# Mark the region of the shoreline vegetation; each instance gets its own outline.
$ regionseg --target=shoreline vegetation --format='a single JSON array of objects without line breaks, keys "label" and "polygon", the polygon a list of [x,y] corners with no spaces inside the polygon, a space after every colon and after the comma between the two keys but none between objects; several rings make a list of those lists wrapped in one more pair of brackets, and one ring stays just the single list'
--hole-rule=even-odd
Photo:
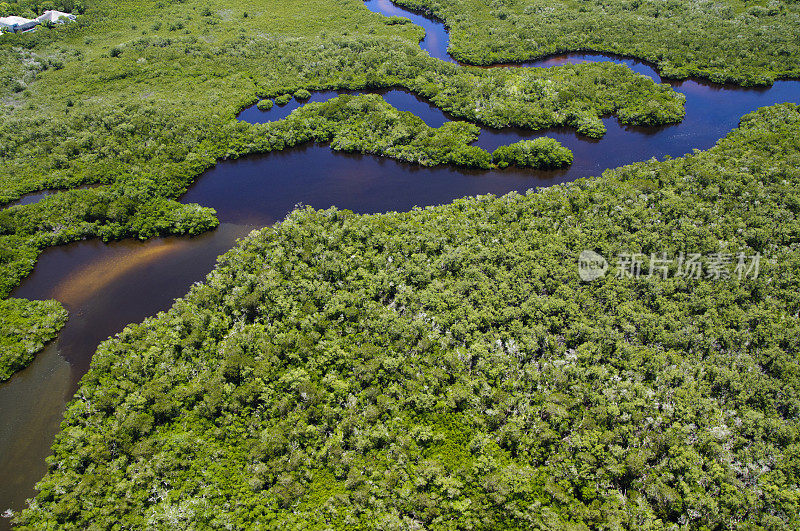
[{"label": "shoreline vegetation", "polygon": [[[403,213],[356,215],[347,211],[298,208],[279,224],[254,233],[221,258],[216,269],[168,311],[129,327],[100,346],[65,419],[37,497],[15,520],[20,529],[121,525],[125,527],[246,527],[258,524],[294,529],[505,528],[729,528],[742,524],[771,530],[800,526],[800,363],[799,276],[800,105],[782,104],[752,112],[713,148],[671,160],[642,162],[605,172],[603,176],[502,197],[481,196]],[[591,283],[580,281],[576,257],[585,248],[610,258],[626,252],[764,255],[759,275],[749,278],[686,278],[675,273],[633,279],[611,275]]]},{"label": "shoreline vegetation", "polygon": [[768,2],[731,0],[720,2],[697,0],[689,2],[650,0],[604,0],[544,2],[540,0],[524,0],[513,2],[466,0],[396,0],[395,4],[445,23],[450,34],[450,56],[463,63],[477,65],[524,62],[558,54],[581,51],[613,54],[641,59],[652,64],[664,78],[680,80],[695,77],[719,83],[732,83],[744,86],[768,86],[778,79],[800,78],[800,43],[796,38],[800,7],[797,2],[775,0]]},{"label": "shoreline vegetation", "polygon": [[[248,125],[236,121],[237,112],[261,99],[311,90],[404,87],[459,118],[495,127],[516,126],[538,130],[564,124],[587,136],[600,137],[605,131],[600,116],[616,115],[622,123],[649,125],[679,122],[684,115],[683,96],[620,64],[587,64],[544,69],[485,69],[455,66],[433,59],[419,49],[421,30],[403,19],[372,14],[357,0],[331,4],[317,0],[305,0],[289,6],[273,1],[257,5],[244,1],[225,3],[143,1],[121,5],[105,0],[96,0],[80,7],[64,1],[55,7],[83,13],[73,24],[4,36],[0,49],[0,203],[7,204],[28,193],[46,189],[71,189],[45,197],[39,203],[0,209],[0,297],[5,297],[31,271],[44,248],[89,238],[114,239],[199,234],[219,225],[213,209],[176,202],[194,180],[219,160],[283,149],[320,138],[334,138],[333,148],[374,153],[423,164],[449,163],[488,167],[492,155],[467,145],[476,128],[463,122],[431,131],[415,123],[411,137],[386,123],[393,132],[393,145],[376,136],[368,143],[351,135],[366,132],[364,111],[404,126],[415,121],[363,96],[352,98],[353,107],[333,121],[315,116],[328,129],[312,131],[295,119],[296,131],[287,125]],[[89,184],[106,185],[95,189],[74,189]]]},{"label": "shoreline vegetation", "polygon": [[[626,527],[720,529],[740,524],[770,529],[800,527],[800,301],[800,200],[800,107],[785,103],[753,112],[713,148],[679,158],[631,164],[592,178],[517,195],[467,197],[443,206],[377,215],[299,208],[280,223],[252,234],[221,258],[216,269],[171,308],[101,344],[66,415],[36,497],[14,520],[21,529],[108,527],[246,527],[256,523],[289,528],[571,528]],[[603,137],[605,115],[634,126],[678,123],[684,116],[684,96],[619,64],[589,63],[548,68],[483,68],[439,62],[419,49],[423,32],[406,19],[373,14],[358,0],[165,0],[55,0],[47,6],[81,14],[74,23],[0,38],[0,205],[41,189],[63,189],[32,204],[0,209],[0,381],[25,365],[65,322],[66,310],[57,302],[9,298],[14,287],[31,272],[43,248],[90,238],[113,239],[200,234],[219,225],[215,210],[177,201],[199,175],[219,161],[324,141],[333,149],[375,154],[422,165],[561,166],[572,161],[572,152],[548,137],[501,147],[491,154],[472,145],[481,125],[539,130],[564,125],[589,138]],[[451,31],[453,57],[478,66],[582,49],[627,55],[653,62],[664,76],[758,85],[800,75],[797,2],[609,0],[564,1],[397,0],[443,19]],[[765,257],[760,276],[742,281],[652,277],[581,283],[575,261],[584,248],[610,258],[623,253],[757,253]],[[249,105],[307,97],[310,90],[404,88],[459,119],[436,129],[374,95],[347,95],[301,107],[284,120],[266,124],[240,123],[235,115]],[[41,9],[39,0],[0,2],[0,10],[23,15]]]},{"label": "shoreline vegetation", "polygon": [[[67,413],[37,497],[16,521],[24,529],[106,526],[233,526],[262,521],[291,528],[309,522],[318,527],[442,527],[452,517],[471,527],[690,526],[722,529],[740,521],[770,529],[800,526],[800,384],[798,380],[798,285],[800,122],[798,107],[787,104],[754,111],[712,149],[672,160],[643,162],[606,172],[604,176],[519,195],[464,198],[446,206],[373,216],[305,209],[239,243],[207,278],[170,309],[102,344]],[[39,190],[63,189],[32,204],[0,209],[0,382],[25,366],[66,321],[66,310],[57,302],[8,298],[47,247],[76,241],[201,234],[219,225],[214,209],[177,201],[198,176],[221,160],[290,148],[308,142],[329,142],[332,149],[375,154],[422,165],[450,164],[476,167],[568,164],[573,154],[552,139],[519,142],[491,153],[471,145],[481,125],[539,130],[564,125],[589,138],[604,136],[602,117],[615,116],[625,125],[659,125],[681,122],[685,97],[620,64],[587,63],[549,68],[484,68],[439,62],[419,49],[423,32],[404,18],[375,15],[358,0],[201,0],[165,1],[57,0],[49,7],[82,14],[74,23],[0,38],[0,206]],[[398,0],[398,4],[430,12],[451,27],[453,57],[482,66],[583,48],[653,61],[663,76],[757,85],[800,75],[797,2],[611,0],[602,2]],[[761,277],[743,283],[671,280],[578,282],[574,261],[582,245],[608,257],[623,251],[748,252],[770,256]],[[348,95],[302,107],[280,122],[248,125],[235,117],[246,106],[323,90],[404,87],[460,120],[433,129],[374,95]],[[0,2],[0,9],[22,16],[41,7],[36,0]]]},{"label": "shoreline vegetation", "polygon": [[51,300],[45,301],[32,301],[21,299],[10,298],[0,300],[0,314],[2,318],[0,322],[0,382],[7,380],[17,371],[26,367],[33,359],[34,355],[42,349],[50,341],[54,339],[67,320],[67,312],[59,302]]}]

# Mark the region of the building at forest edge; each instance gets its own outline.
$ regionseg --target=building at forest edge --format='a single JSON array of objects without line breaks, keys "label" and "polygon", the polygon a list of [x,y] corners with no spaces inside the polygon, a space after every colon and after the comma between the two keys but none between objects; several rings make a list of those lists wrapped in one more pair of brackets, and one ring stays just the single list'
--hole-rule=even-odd
[{"label": "building at forest edge", "polygon": [[40,16],[34,19],[28,19],[18,16],[0,17],[0,31],[21,32],[30,30],[43,23],[61,23],[68,21],[75,20],[75,15],[58,11],[50,10],[44,13]]}]

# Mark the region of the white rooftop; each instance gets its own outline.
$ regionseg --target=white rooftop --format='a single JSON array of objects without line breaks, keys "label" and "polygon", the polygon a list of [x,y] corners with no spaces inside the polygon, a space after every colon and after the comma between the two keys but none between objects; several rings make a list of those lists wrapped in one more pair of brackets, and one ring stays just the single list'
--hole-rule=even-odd
[{"label": "white rooftop", "polygon": [[75,19],[75,16],[68,13],[52,10],[43,12],[45,13],[40,16],[36,18],[40,22],[58,22],[60,19],[65,18],[71,20]]},{"label": "white rooftop", "polygon": [[17,16],[10,16],[6,17],[0,18],[0,25],[12,26],[17,25],[22,25],[31,22],[32,20]]}]

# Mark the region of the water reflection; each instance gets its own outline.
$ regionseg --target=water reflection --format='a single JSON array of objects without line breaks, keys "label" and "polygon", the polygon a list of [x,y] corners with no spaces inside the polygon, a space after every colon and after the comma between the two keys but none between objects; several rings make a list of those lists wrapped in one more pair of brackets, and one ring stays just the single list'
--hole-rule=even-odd
[{"label": "water reflection", "polygon": [[429,127],[439,127],[448,121],[454,118],[428,103],[422,98],[404,89],[386,89],[382,90],[360,91],[347,90],[331,91],[321,91],[313,92],[311,98],[302,102],[294,99],[282,106],[274,105],[270,110],[262,111],[256,105],[246,108],[237,116],[241,120],[250,123],[265,123],[277,121],[286,118],[295,110],[308,103],[324,102],[343,94],[356,94],[365,93],[381,95],[384,100],[399,110],[412,112],[421,118]]},{"label": "water reflection", "polygon": [[[59,355],[56,345],[52,343],[37,355],[31,365],[0,386],[0,512],[10,507],[17,509],[22,507],[25,499],[34,495],[33,484],[46,473],[45,457],[51,454],[50,447],[61,422],[66,402],[72,391],[71,376],[72,372],[69,363]],[[0,528],[6,529],[10,527],[7,519],[0,519]]]},{"label": "water reflection", "polygon": [[[6,508],[21,509],[25,499],[34,495],[33,485],[45,473],[45,461],[66,404],[77,389],[80,379],[88,369],[92,355],[101,341],[118,332],[126,325],[170,308],[175,298],[185,295],[192,283],[203,279],[213,267],[218,257],[255,227],[223,223],[216,231],[194,238],[160,238],[145,242],[125,241],[106,244],[95,240],[50,248],[43,253],[32,274],[14,291],[13,296],[34,299],[57,298],[70,310],[70,318],[56,340],[36,356],[33,363],[0,387],[0,512]],[[8,528],[7,520],[0,520],[0,528]]]},{"label": "water reflection", "polygon": [[[322,208],[334,205],[360,212],[382,212],[442,203],[467,195],[519,191],[601,173],[605,169],[652,157],[679,156],[692,150],[708,148],[738,124],[739,117],[759,107],[785,101],[800,101],[800,82],[782,81],[767,89],[745,89],[689,80],[672,85],[687,96],[687,118],[680,124],[656,128],[621,126],[613,117],[603,120],[609,132],[600,140],[583,139],[567,129],[533,132],[510,128],[499,130],[484,128],[476,144],[491,151],[498,146],[546,134],[557,139],[575,152],[575,163],[568,169],[557,171],[530,171],[511,168],[490,172],[443,167],[426,168],[382,158],[332,152],[327,146],[307,145],[281,152],[222,162],[199,178],[181,200],[216,208],[224,225],[214,232],[193,239],[163,238],[142,243],[126,241],[107,245],[93,240],[46,250],[33,272],[12,295],[34,299],[58,298],[70,309],[70,319],[56,341],[39,354],[31,365],[0,386],[0,513],[5,507],[21,508],[45,470],[44,463],[67,400],[72,396],[99,343],[125,326],[166,309],[212,268],[217,257],[255,226],[265,226],[283,218],[298,202]],[[452,61],[446,53],[448,38],[443,25],[395,6],[388,0],[370,0],[366,6],[383,14],[407,16],[427,29],[423,45],[433,56]],[[380,92],[392,106],[413,112],[435,128],[452,118],[406,90],[389,90]],[[281,119],[301,104],[294,101],[263,114],[254,107],[243,112],[239,118],[252,122]],[[610,56],[598,54],[570,54],[521,65],[538,67],[577,62],[609,60]],[[657,73],[644,62],[621,58],[611,58],[659,81]],[[315,93],[310,101],[325,101],[338,92]],[[9,524],[0,519],[0,530]]]}]

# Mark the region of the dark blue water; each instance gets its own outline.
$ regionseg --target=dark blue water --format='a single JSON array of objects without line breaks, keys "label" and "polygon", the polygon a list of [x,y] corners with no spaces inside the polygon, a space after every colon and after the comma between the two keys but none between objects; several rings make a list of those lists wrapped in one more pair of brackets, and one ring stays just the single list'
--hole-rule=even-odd
[{"label": "dark blue water", "polygon": [[[653,156],[660,158],[668,155],[674,157],[688,153],[695,149],[707,149],[737,126],[741,117],[761,107],[786,102],[800,103],[800,81],[778,81],[771,87],[745,88],[728,84],[718,84],[700,80],[675,81],[662,79],[652,65],[637,59],[601,53],[575,53],[556,55],[533,61],[493,66],[486,68],[542,68],[573,64],[597,62],[612,62],[625,65],[635,72],[649,77],[658,83],[667,82],[675,90],[686,96],[686,117],[681,124],[654,128],[619,126],[614,118],[603,120],[609,132],[599,143],[605,151],[631,151],[635,157],[612,157],[611,166],[595,158],[600,153],[583,148],[568,139],[573,136],[569,131],[547,132],[547,136],[556,138],[574,151],[577,158],[591,157],[596,159],[595,168],[613,167],[637,160],[646,160]],[[389,0],[367,0],[363,3],[369,10],[383,15],[406,17],[426,31],[426,37],[419,45],[432,57],[445,61],[454,62],[448,53],[449,33],[442,22],[397,6]],[[491,150],[502,144],[542,135],[516,130],[493,131],[486,128],[477,144]],[[578,139],[584,142],[593,142],[586,139]]]},{"label": "dark blue water", "polygon": [[[34,271],[14,292],[14,296],[59,299],[71,310],[71,318],[57,341],[37,356],[33,364],[0,387],[0,471],[0,512],[7,507],[20,508],[45,470],[44,462],[66,402],[86,369],[99,341],[119,330],[126,323],[140,320],[170,306],[173,299],[213,268],[214,257],[230,247],[254,225],[261,226],[280,220],[299,202],[323,209],[332,205],[360,212],[383,212],[448,202],[466,195],[520,191],[600,174],[602,170],[653,157],[680,156],[694,149],[706,149],[738,125],[740,117],[760,107],[787,101],[800,102],[800,82],[782,81],[767,89],[748,89],[695,81],[671,83],[672,87],[686,95],[686,119],[680,124],[655,128],[620,126],[614,117],[603,120],[609,132],[600,140],[582,139],[566,128],[535,132],[509,128],[501,130],[483,129],[476,144],[490,151],[501,145],[547,134],[573,150],[576,160],[570,168],[556,171],[505,170],[479,171],[445,167],[427,168],[382,158],[332,152],[328,147],[311,144],[279,152],[222,162],[201,176],[181,200],[215,207],[224,225],[215,232],[196,238],[114,243],[84,242],[49,249],[43,253]],[[404,16],[426,28],[426,37],[420,45],[434,57],[453,62],[447,53],[448,37],[443,24],[396,7],[387,0],[370,0],[364,5],[380,14]],[[380,91],[389,104],[417,115],[434,128],[453,118],[405,90]],[[661,82],[658,73],[641,61],[596,54],[566,54],[512,67],[548,67],[577,62],[614,61]],[[265,113],[253,107],[242,112],[239,118],[252,123],[283,119],[302,103],[294,101]],[[310,101],[323,101],[339,94],[335,92],[314,93]],[[43,197],[47,192],[27,196],[20,201],[32,202]]]},{"label": "dark blue water", "polygon": [[384,100],[399,110],[409,111],[422,118],[429,127],[438,127],[453,118],[414,94],[402,89],[387,89],[385,90],[361,91],[344,90],[336,91],[323,91],[313,92],[311,98],[301,101],[293,99],[284,106],[274,105],[269,111],[261,111],[254,105],[245,109],[238,115],[238,119],[251,123],[266,123],[280,120],[286,118],[294,111],[307,103],[324,102],[343,94],[357,94],[362,93],[379,94],[383,96]]},{"label": "dark blue water", "polygon": [[[604,170],[652,158],[678,157],[697,149],[707,149],[738,125],[741,116],[762,106],[788,101],[800,101],[800,82],[780,81],[770,88],[748,89],[685,80],[673,86],[686,96],[687,117],[679,124],[657,127],[624,126],[611,116],[603,120],[608,132],[599,140],[576,135],[573,129],[560,128],[534,132],[515,128],[495,129],[483,127],[475,144],[491,152],[498,147],[525,139],[548,136],[556,139],[573,151],[576,160],[569,168],[557,170],[533,170],[510,167],[504,170],[481,171],[443,166],[428,168],[383,158],[333,152],[327,146],[311,145],[269,154],[222,162],[199,178],[181,200],[214,207],[224,222],[266,225],[280,219],[298,203],[324,208],[335,206],[363,213],[407,210],[411,207],[446,203],[463,196],[490,193],[499,195],[601,174]],[[436,127],[453,118],[423,99],[403,90],[377,91],[393,106],[421,117],[429,126]],[[261,123],[282,119],[305,103],[293,100],[285,106],[261,112],[254,105],[242,112],[239,118],[252,123]],[[326,101],[346,91],[314,93],[310,101]],[[628,61],[642,73],[659,80],[657,74],[646,64]],[[574,56],[570,60],[579,61],[588,56]]]},{"label": "dark blue water", "polygon": [[[65,191],[60,189],[48,189],[37,192],[29,193],[24,195],[18,199],[0,207],[1,208],[9,208],[15,206],[22,206],[36,203],[46,197]],[[100,187],[100,184],[91,184],[89,185],[83,185],[72,189],[80,190]]]},{"label": "dark blue water", "polygon": [[450,57],[447,51],[449,44],[449,35],[443,23],[421,14],[410,11],[393,4],[390,0],[368,0],[363,3],[368,9],[376,13],[387,16],[396,16],[410,19],[412,23],[422,27],[425,31],[425,38],[420,42],[420,46],[433,57],[449,62],[456,63],[456,61]]},{"label": "dark blue water", "polygon": [[7,204],[3,208],[11,207],[14,206],[27,205],[35,203],[45,197],[53,194],[58,192],[52,190],[46,190],[44,191],[26,194],[17,200]]},{"label": "dark blue water", "polygon": [[542,173],[538,176],[519,170],[488,172],[455,168],[446,166],[430,168],[372,156],[335,152],[324,146],[310,144],[294,149],[219,163],[190,188],[181,201],[209,204],[217,210],[219,217],[227,222],[266,225],[280,220],[298,203],[324,208],[332,206],[364,213],[408,210],[416,206],[446,203],[458,197],[489,193],[505,193],[511,190],[526,190],[533,186],[546,186],[560,181],[558,172]]}]

